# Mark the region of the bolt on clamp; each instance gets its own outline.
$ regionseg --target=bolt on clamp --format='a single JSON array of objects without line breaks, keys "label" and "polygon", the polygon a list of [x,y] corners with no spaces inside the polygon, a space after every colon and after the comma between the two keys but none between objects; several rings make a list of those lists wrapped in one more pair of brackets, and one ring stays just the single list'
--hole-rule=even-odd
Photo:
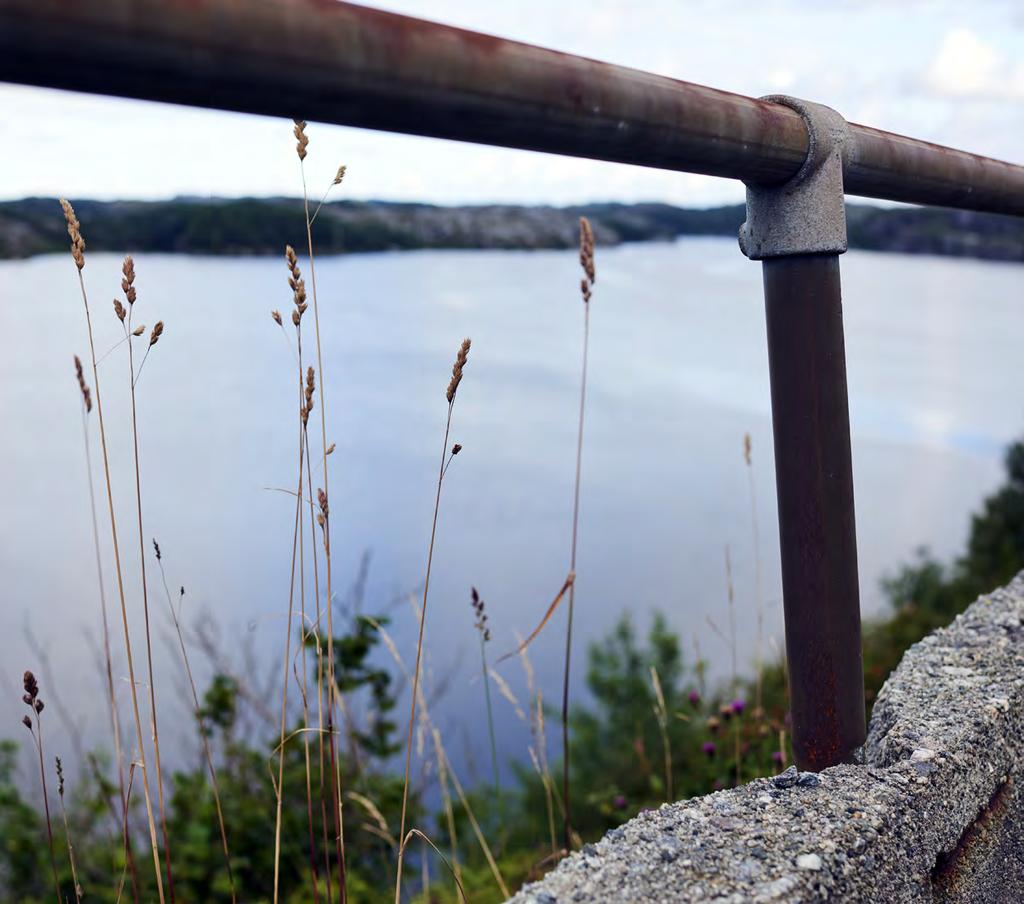
[{"label": "bolt on clamp", "polygon": [[843,179],[844,166],[853,148],[846,121],[838,112],[826,106],[783,95],[768,95],[760,99],[789,107],[801,115],[807,128],[808,153],[799,171],[785,183],[776,186],[746,185],[746,222],[740,227],[739,242],[742,252],[751,260],[809,254],[840,254],[848,250]]}]

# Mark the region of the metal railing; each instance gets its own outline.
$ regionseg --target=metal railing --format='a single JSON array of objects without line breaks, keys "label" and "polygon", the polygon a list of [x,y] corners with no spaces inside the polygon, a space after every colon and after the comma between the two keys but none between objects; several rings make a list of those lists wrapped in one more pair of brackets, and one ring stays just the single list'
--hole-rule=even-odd
[{"label": "metal railing", "polygon": [[851,123],[824,107],[788,98],[756,99],[472,32],[329,0],[0,0],[0,80],[88,92],[311,120],[604,160],[743,180],[748,188],[748,215],[740,245],[749,258],[763,260],[785,616],[795,754],[800,767],[815,769],[853,760],[866,735],[851,456],[838,255],[847,249],[843,194],[1024,216],[1024,168]]}]

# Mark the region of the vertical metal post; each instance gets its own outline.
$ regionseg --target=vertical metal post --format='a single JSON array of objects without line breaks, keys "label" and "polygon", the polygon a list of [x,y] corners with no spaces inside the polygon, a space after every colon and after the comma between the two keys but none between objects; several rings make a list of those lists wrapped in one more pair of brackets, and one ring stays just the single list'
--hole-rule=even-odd
[{"label": "vertical metal post", "polygon": [[866,738],[853,486],[839,263],[837,255],[802,255],[767,259],[763,263],[787,652],[794,749],[798,767],[815,771],[851,760]]},{"label": "vertical metal post", "polygon": [[787,653],[794,750],[798,767],[815,771],[853,760],[866,735],[852,468],[839,261],[838,255],[847,249],[842,176],[848,137],[845,121],[834,110],[786,97],[770,98],[800,112],[808,128],[809,150],[806,162],[794,178],[778,188],[748,186],[747,218],[740,235],[741,248],[751,259],[762,260],[770,373]]}]

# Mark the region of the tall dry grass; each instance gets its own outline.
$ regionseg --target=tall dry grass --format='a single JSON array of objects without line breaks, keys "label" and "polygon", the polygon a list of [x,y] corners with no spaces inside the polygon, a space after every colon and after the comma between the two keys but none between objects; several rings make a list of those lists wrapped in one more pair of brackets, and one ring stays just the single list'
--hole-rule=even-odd
[{"label": "tall dry grass", "polygon": [[128,305],[127,311],[118,299],[114,301],[115,314],[123,326],[128,353],[135,492],[144,623],[150,711],[150,725],[153,743],[159,811],[164,847],[164,855],[170,901],[174,904],[175,898],[169,833],[168,833],[156,694],[153,666],[152,635],[149,607],[142,497],[136,386],[150,352],[160,339],[164,329],[163,321],[157,321],[149,337],[143,359],[137,372],[135,366],[134,341],[145,334],[145,325],[132,327],[137,295],[133,257],[126,256],[122,265],[122,290]]},{"label": "tall dry grass", "polygon": [[[75,354],[74,365],[82,402],[83,443],[89,501],[92,536],[99,591],[105,687],[110,714],[110,722],[114,748],[114,753],[120,809],[114,811],[115,819],[119,822],[122,837],[127,837],[127,827],[120,819],[120,813],[125,811],[126,803],[124,764],[122,748],[120,718],[115,694],[108,613],[96,507],[89,425],[89,417],[93,410],[92,394],[85,378],[81,359]],[[130,845],[126,849],[126,861],[131,876],[134,900],[139,901],[138,876]]]},{"label": "tall dry grass", "polygon": [[22,720],[24,725],[31,734],[37,750],[48,844],[49,856],[58,903],[63,901],[63,897],[56,862],[55,847],[47,786],[42,729],[41,714],[45,707],[44,701],[39,695],[39,685],[32,671],[26,670],[23,676],[23,701],[29,708],[31,716],[25,715]]},{"label": "tall dry grass", "polygon": [[187,680],[192,698],[194,716],[198,725],[205,759],[210,778],[217,817],[220,837],[231,893],[232,904],[237,902],[236,886],[223,811],[218,775],[209,742],[210,733],[199,698],[198,693],[181,623],[180,609],[186,590],[181,586],[177,610],[173,603],[167,581],[162,552],[156,539],[152,540],[155,556],[160,572],[168,609],[175,631]]},{"label": "tall dry grass", "polygon": [[304,426],[312,409],[312,397],[314,393],[314,375],[311,367],[308,378],[304,383],[302,371],[302,346],[301,321],[307,307],[305,287],[294,250],[289,245],[286,250],[286,260],[289,270],[289,284],[293,294],[292,320],[296,333],[296,359],[298,367],[298,469],[289,586],[289,592],[284,651],[281,697],[277,780],[275,784],[276,806],[275,822],[273,900],[277,904],[280,892],[280,869],[284,771],[288,709],[288,691],[290,680],[292,628],[293,624],[300,532],[303,528],[302,513],[305,455],[305,435]]},{"label": "tall dry grass", "polygon": [[[326,415],[326,401],[324,389],[325,375],[323,359],[312,225],[324,201],[310,217],[305,165],[309,142],[304,121],[295,120],[293,133],[296,139],[296,152],[300,162],[310,279],[312,295],[317,364],[321,385],[319,404],[321,435],[323,488],[317,492],[321,512],[316,516],[321,529],[325,570],[325,599],[327,646],[327,698],[328,702],[326,723],[331,771],[331,804],[334,820],[335,846],[339,877],[339,900],[344,904],[347,900],[341,765],[336,743],[335,712],[339,705],[335,669],[333,612],[332,563],[328,510],[329,488],[328,445]],[[341,165],[324,195],[324,200],[332,187],[341,183],[345,175],[345,167]]]},{"label": "tall dry grass", "polygon": [[[164,904],[165,900],[159,845],[150,791],[142,720],[138,703],[138,692],[128,618],[127,605],[117,528],[105,424],[103,414],[101,390],[90,309],[83,273],[85,265],[85,244],[78,219],[71,204],[65,199],[60,199],[71,243],[70,250],[76,269],[86,320],[93,376],[93,383],[100,433],[105,482],[121,614],[130,691],[144,796],[159,902]],[[125,802],[125,819],[127,819],[128,793],[126,789]]]},{"label": "tall dry grass", "polygon": [[467,337],[462,343],[457,353],[450,380],[446,390],[447,410],[437,481],[422,601],[419,617],[419,629],[408,726],[399,838],[400,842],[395,890],[395,904],[401,904],[402,870],[405,849],[408,797],[414,728],[416,723],[416,710],[419,692],[424,635],[431,574],[442,488],[445,475],[449,467],[462,448],[460,444],[455,444],[449,452],[449,442],[452,418],[458,388],[462,380],[472,341]]},{"label": "tall dry grass", "polygon": [[580,503],[580,496],[589,346],[590,309],[589,305],[596,276],[594,254],[595,243],[591,225],[585,217],[580,217],[580,261],[583,272],[580,286],[584,312],[581,372],[576,451],[570,555],[570,574],[574,578],[569,587],[561,717],[562,721],[563,761],[563,839],[565,850],[570,851],[572,842],[570,741],[569,732],[569,696],[575,593],[575,583]]},{"label": "tall dry grass", "polygon": [[499,805],[499,815],[504,815],[504,802],[502,797],[494,723],[489,670],[487,658],[487,644],[491,641],[491,636],[485,602],[480,596],[476,588],[471,587],[471,603],[475,617],[474,626],[478,634],[481,660],[481,668],[484,690],[494,786],[494,793]]},{"label": "tall dry grass", "polygon": [[77,904],[81,904],[83,890],[79,878],[67,813],[64,801],[65,787],[65,781],[62,760],[58,755],[55,759],[56,771],[58,779],[58,794],[67,850],[72,877],[74,891]]},{"label": "tall dry grass", "polygon": [[762,569],[757,497],[752,455],[752,441],[749,433],[745,433],[743,443],[743,455],[748,476],[751,516],[752,547],[755,572],[755,599],[757,626],[755,656],[756,679],[755,690],[755,716],[760,721],[764,718],[763,695],[764,671],[764,607]]}]

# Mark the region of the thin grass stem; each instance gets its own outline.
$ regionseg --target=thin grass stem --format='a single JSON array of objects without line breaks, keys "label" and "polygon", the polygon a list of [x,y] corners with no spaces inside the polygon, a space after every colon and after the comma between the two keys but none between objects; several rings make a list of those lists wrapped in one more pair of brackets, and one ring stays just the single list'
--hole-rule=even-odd
[{"label": "thin grass stem", "polygon": [[419,627],[415,665],[413,675],[413,682],[405,760],[403,792],[399,836],[404,841],[399,849],[395,894],[395,904],[400,904],[402,869],[404,854],[409,782],[417,700],[420,684],[420,676],[427,605],[441,493],[449,440],[454,398],[448,400],[447,414],[438,475],[422,603],[420,609]]},{"label": "thin grass stem", "polygon": [[159,847],[149,788],[142,728],[127,613],[127,609],[118,539],[101,392],[89,304],[82,271],[84,267],[84,242],[81,237],[78,221],[70,204],[61,200],[72,241],[72,254],[78,270],[78,278],[86,319],[103,458],[104,472],[121,611],[132,704],[140,760],[139,765],[143,772],[143,786],[158,895],[160,904],[165,902]]},{"label": "thin grass stem", "polygon": [[[107,604],[102,566],[90,444],[88,426],[88,414],[91,408],[91,398],[85,394],[84,377],[79,377],[83,382],[83,403],[82,408],[83,442],[85,455],[92,533],[100,601],[106,686],[118,780],[119,799],[123,810],[125,802],[125,790],[124,767],[119,716],[115,697]],[[133,857],[129,857],[134,896],[138,901],[138,879]],[[76,366],[80,367],[80,363],[76,356]]]},{"label": "thin grass stem", "polygon": [[[577,553],[582,463],[589,346],[589,301],[594,278],[594,247],[593,236],[589,222],[584,218],[580,218],[581,233],[580,259],[585,273],[581,286],[584,305],[583,340],[573,502],[570,561],[570,574],[575,578],[577,567]],[[562,723],[563,761],[563,803],[564,817],[563,838],[565,850],[569,852],[572,848],[570,738],[569,733],[569,696],[575,593],[575,579],[569,586],[561,719]]]},{"label": "thin grass stem", "polygon": [[[334,713],[336,701],[333,618],[332,569],[329,524],[325,524],[323,531],[324,540],[328,649],[328,724],[330,728],[329,742],[332,771],[332,807],[334,811],[336,839],[336,850],[339,872],[339,895],[341,904],[346,904],[347,896],[342,799],[342,786],[340,762],[337,756],[334,729]],[[326,402],[324,387],[325,381],[318,307],[318,298],[312,232],[307,186],[304,167],[305,145],[300,143],[301,148],[300,161],[313,306],[317,356],[317,370],[320,375],[319,407],[321,423],[324,492],[329,499],[329,471],[327,459]]]},{"label": "thin grass stem", "polygon": [[[172,904],[175,900],[170,841],[167,823],[154,677],[145,552],[137,414],[136,391],[137,376],[134,365],[134,355],[131,331],[131,319],[134,305],[130,304],[127,324],[130,380],[131,414],[137,521],[139,541],[140,565],[146,647],[151,726],[154,751],[159,812],[164,845],[164,854],[168,883],[168,894]],[[154,343],[150,341],[143,360],[143,365]],[[126,269],[130,258],[126,258]]]},{"label": "thin grass stem", "polygon": [[222,805],[218,777],[209,742],[209,732],[204,719],[181,625],[179,614],[173,605],[159,546],[154,539],[153,543],[169,610],[178,641],[183,663],[192,697],[195,716],[199,729],[213,793],[222,848],[230,886],[232,903],[237,901],[236,889]]},{"label": "thin grass stem", "polygon": [[294,525],[288,612],[283,670],[284,669],[280,723],[280,741],[278,755],[278,771],[276,787],[276,806],[274,852],[273,904],[279,902],[280,886],[280,867],[283,796],[283,784],[290,656],[291,639],[294,604],[298,536],[301,519],[302,501],[301,495],[304,463],[303,446],[303,433],[300,426],[299,435],[299,468]]}]

